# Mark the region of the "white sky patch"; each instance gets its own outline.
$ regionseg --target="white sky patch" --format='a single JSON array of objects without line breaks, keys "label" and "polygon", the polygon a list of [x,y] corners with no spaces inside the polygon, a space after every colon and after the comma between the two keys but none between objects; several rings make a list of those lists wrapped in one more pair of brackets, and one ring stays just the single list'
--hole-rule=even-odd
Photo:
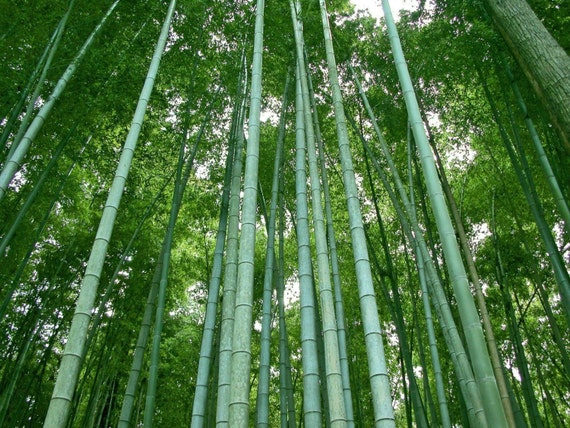
[{"label": "white sky patch", "polygon": [[470,239],[470,246],[473,250],[473,253],[476,253],[477,249],[480,247],[484,240],[491,236],[492,236],[488,223],[483,222],[481,223],[477,223],[472,226],[472,233]]},{"label": "white sky patch", "polygon": [[204,164],[201,164],[196,167],[195,172],[196,177],[200,179],[208,179],[210,174],[209,166]]},{"label": "white sky patch", "polygon": [[269,121],[272,125],[276,126],[279,122],[279,115],[276,113],[272,111],[268,110],[262,110],[260,114],[260,121],[265,123],[265,122]]},{"label": "white sky patch", "polygon": [[561,252],[564,259],[567,264],[570,264],[570,242],[564,242],[564,224],[561,220],[553,225],[552,231],[554,235],[557,245]]},{"label": "white sky patch", "polygon": [[[369,0],[351,0],[355,7],[355,10],[368,10],[371,16],[375,17],[377,19],[384,16],[380,0],[377,0],[373,2]],[[389,3],[393,14],[395,19],[398,20],[398,11],[403,9],[408,10],[414,10],[418,8],[419,2],[418,0],[390,0]]]},{"label": "white sky patch", "polygon": [[435,128],[439,128],[441,124],[441,119],[440,121],[439,113],[435,112],[426,112],[426,114],[428,121],[430,127]]},{"label": "white sky patch", "polygon": [[286,279],[284,294],[284,303],[286,308],[290,308],[293,303],[297,302],[300,298],[300,286],[298,276],[296,271],[290,277]]},{"label": "white sky patch", "polygon": [[453,148],[443,155],[446,169],[453,169],[465,171],[472,165],[477,155],[477,153],[471,146],[468,140],[464,139],[460,139],[456,137],[452,137],[453,143]]}]

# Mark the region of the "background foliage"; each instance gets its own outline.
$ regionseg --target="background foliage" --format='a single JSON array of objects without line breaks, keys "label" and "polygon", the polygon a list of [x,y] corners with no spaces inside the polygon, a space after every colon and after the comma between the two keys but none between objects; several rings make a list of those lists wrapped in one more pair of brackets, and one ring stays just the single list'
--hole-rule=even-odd
[{"label": "background foliage", "polygon": [[[254,4],[246,1],[179,1],[166,52],[149,106],[106,260],[99,294],[110,293],[84,362],[73,413],[73,426],[116,425],[132,354],[168,217],[179,144],[187,121],[192,143],[210,105],[214,106],[198,148],[197,157],[176,227],[162,345],[155,422],[160,427],[189,425],[219,208],[232,107],[235,101],[242,48],[251,57]],[[487,86],[505,128],[519,130],[545,216],[568,268],[570,242],[547,186],[508,82],[502,57],[506,57],[568,201],[570,158],[560,145],[547,117],[478,2],[447,1],[432,2],[415,11],[400,13],[399,30],[413,80],[462,217],[477,264],[507,378],[524,414],[529,412],[522,397],[528,384],[538,401],[540,417],[548,427],[570,425],[567,327],[547,255],[500,135],[483,85]],[[0,237],[6,233],[62,140],[68,142],[6,250],[0,257],[0,297],[6,306],[0,324],[0,391],[7,391],[15,376],[18,384],[5,408],[4,426],[40,426],[44,419],[76,297],[100,215],[167,6],[162,2],[123,0],[80,66],[42,130],[0,206]],[[417,380],[427,402],[432,377],[420,360],[427,342],[414,263],[395,212],[377,177],[367,180],[365,154],[355,133],[351,142],[367,231],[379,261],[375,273],[398,427],[409,421],[408,379],[402,374],[396,325],[390,315],[395,305],[389,279],[370,185],[374,186],[394,268]],[[329,6],[347,111],[367,138],[373,133],[346,65],[351,62],[362,76],[369,98],[394,157],[403,174],[407,171],[407,118],[383,24],[339,0]],[[372,406],[367,385],[366,359],[345,205],[339,171],[334,119],[330,105],[318,1],[303,1],[303,19],[308,60],[313,74],[329,171],[343,285],[352,384],[358,426],[372,426]],[[1,153],[4,160],[22,114],[10,130],[7,121],[52,33],[67,8],[68,1],[0,1],[0,130],[9,136]],[[294,65],[294,40],[287,2],[267,2],[266,16],[260,185],[268,208],[276,132],[276,117],[287,68]],[[297,411],[301,409],[301,363],[294,221],[294,116],[291,104],[287,118],[285,173],[285,196],[288,224],[286,239],[287,316]],[[35,109],[46,101],[59,77],[111,2],[77,0]],[[528,2],[567,53],[570,49],[570,3],[562,1],[533,0]],[[464,424],[462,403],[442,336],[437,331],[452,420]],[[423,224],[436,255],[441,254],[435,231],[420,177],[415,190]],[[512,309],[530,367],[530,379],[523,379],[516,363],[515,342],[506,313]],[[255,320],[261,316],[265,229],[260,222],[256,267]],[[136,228],[144,221],[113,284],[109,281]],[[270,403],[276,427],[279,401],[272,396]],[[277,331],[271,353],[277,368]],[[499,249],[504,273],[497,276]],[[140,395],[137,410],[139,419],[145,399]],[[254,330],[254,357],[260,335]],[[274,391],[278,388],[277,370],[272,379]],[[252,378],[252,398],[257,384]]]}]

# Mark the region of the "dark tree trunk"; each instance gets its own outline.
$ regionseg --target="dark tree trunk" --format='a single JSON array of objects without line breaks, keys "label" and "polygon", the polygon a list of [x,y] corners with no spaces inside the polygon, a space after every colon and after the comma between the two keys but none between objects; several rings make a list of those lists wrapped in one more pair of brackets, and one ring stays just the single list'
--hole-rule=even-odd
[{"label": "dark tree trunk", "polygon": [[557,130],[567,152],[570,152],[570,58],[564,50],[546,29],[525,0],[485,0],[493,20],[520,66],[533,87],[538,97],[549,113],[553,124]]}]

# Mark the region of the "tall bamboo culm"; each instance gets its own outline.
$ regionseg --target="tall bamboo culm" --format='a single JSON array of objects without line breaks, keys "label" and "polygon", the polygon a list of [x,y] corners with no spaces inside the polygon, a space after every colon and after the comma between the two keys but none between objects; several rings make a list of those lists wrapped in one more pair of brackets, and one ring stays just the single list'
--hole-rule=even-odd
[{"label": "tall bamboo culm", "polygon": [[336,121],[336,126],[342,169],[343,180],[348,209],[353,251],[365,337],[374,412],[375,423],[377,427],[395,427],[395,423],[389,381],[376,299],[361,212],[349,143],[348,133],[333,46],[332,38],[325,1],[320,0],[320,6],[324,36],[329,77],[329,81],[333,95],[333,104]]},{"label": "tall bamboo culm", "polygon": [[408,113],[409,119],[420,157],[424,175],[448,270],[453,287],[463,328],[471,358],[473,369],[481,395],[488,423],[494,427],[507,427],[507,423],[486,345],[478,313],[472,296],[451,220],[445,200],[432,153],[421,117],[419,108],[394,20],[387,0],[382,0],[382,4],[393,54]]},{"label": "tall bamboo culm", "polygon": [[233,428],[246,428],[249,423],[249,398],[251,363],[251,342],[252,320],[254,265],[256,230],[256,218],[259,156],[260,120],[262,88],[263,33],[265,0],[258,0],[256,6],[256,13],[250,103],[249,126],[249,137],[247,143],[244,177],[242,223],[239,246],[234,331],[232,346],[229,416],[229,426]]},{"label": "tall bamboo culm", "polygon": [[87,265],[85,275],[82,283],[66,345],[64,350],[52,396],[44,424],[44,428],[62,428],[67,425],[72,399],[81,367],[81,359],[99,283],[105,257],[128,174],[142,125],[146,109],[153,87],[164,48],[166,44],[172,16],[177,1],[172,0],[169,7],[154,53],[129,131],[109,193]]}]

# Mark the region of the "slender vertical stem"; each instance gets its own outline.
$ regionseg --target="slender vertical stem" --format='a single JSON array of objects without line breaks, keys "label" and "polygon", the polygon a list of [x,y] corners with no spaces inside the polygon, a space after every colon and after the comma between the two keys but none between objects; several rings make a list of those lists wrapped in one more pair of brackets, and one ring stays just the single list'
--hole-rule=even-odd
[{"label": "slender vertical stem", "polygon": [[566,231],[570,236],[570,210],[567,202],[562,193],[556,177],[553,171],[538,134],[533,121],[528,112],[526,104],[508,64],[505,58],[502,58],[502,62],[507,74],[507,76],[525,122],[527,128],[531,137],[538,159],[559,211],[560,216],[564,222]]},{"label": "slender vertical stem", "polygon": [[270,354],[272,303],[272,295],[274,282],[275,260],[275,229],[279,188],[280,173],[283,155],[283,149],[285,134],[285,118],[287,106],[287,95],[290,83],[290,76],[287,72],[285,87],[282,99],[282,103],[274,163],[274,169],[272,183],[270,208],[268,226],[268,239],[265,257],[265,270],[263,290],[260,355],[259,377],[256,410],[257,418],[256,427],[269,427],[269,420]]},{"label": "slender vertical stem", "polygon": [[341,284],[340,272],[333,219],[330,192],[327,169],[327,165],[325,161],[325,150],[320,131],[318,114],[309,70],[307,69],[311,107],[313,112],[313,120],[315,128],[315,135],[318,151],[325,208],[326,222],[331,268],[331,273],[334,289],[335,306],[340,363],[347,424],[348,428],[354,427],[354,419],[350,378],[347,350],[347,339],[345,323],[344,307]]},{"label": "slender vertical stem", "polygon": [[223,297],[220,332],[219,360],[217,404],[216,411],[216,427],[228,427],[229,411],[232,343],[234,320],[235,300],[237,276],[240,196],[243,151],[244,143],[243,126],[245,103],[245,99],[242,86],[243,76],[240,75],[238,83],[238,95],[236,103],[236,112],[232,126],[232,134],[230,138],[236,139],[236,150],[232,172],[232,178],[229,203],[227,240],[226,249],[226,259],[224,272]]},{"label": "slender vertical stem", "polygon": [[320,4],[330,84],[333,95],[333,104],[336,120],[336,127],[343,174],[343,180],[348,209],[353,251],[365,337],[374,410],[376,427],[394,427],[395,423],[390,390],[390,385],[378,312],[369,259],[358,196],[358,192],[349,144],[348,133],[332,40],[331,32],[324,0],[320,0]]},{"label": "slender vertical stem", "polygon": [[56,101],[57,101],[63,92],[68,82],[74,74],[76,69],[105,23],[114,10],[120,0],[116,0],[108,10],[102,19],[90,35],[76,56],[60,78],[51,94],[32,122],[12,155],[5,164],[0,175],[0,202],[5,195],[9,185],[16,173],[22,165],[24,158],[28,151],[33,141],[43,126],[50,114]]},{"label": "slender vertical stem", "polygon": [[203,426],[206,415],[206,408],[208,401],[209,380],[212,363],[214,358],[213,349],[220,286],[222,275],[224,245],[225,247],[230,191],[236,147],[235,139],[230,139],[226,164],[223,190],[221,200],[218,230],[216,236],[216,241],[209,285],[202,339],[194,399],[192,409],[192,428]]},{"label": "slender vertical stem", "polygon": [[[31,77],[30,86],[37,77],[37,82],[33,92],[29,99],[26,107],[25,114],[20,124],[18,131],[11,144],[6,160],[10,159],[20,142],[33,116],[34,106],[46,80],[46,76],[48,72],[63,35],[68,18],[76,0],[72,0],[69,4],[68,9],[60,21],[50,40],[47,47]],[[9,121],[15,120],[20,113],[19,108],[15,108]],[[7,138],[10,126],[7,125],[1,139]],[[30,89],[28,86],[22,95],[25,96]],[[37,75],[41,67],[42,69],[39,79]]]},{"label": "slender vertical stem", "polygon": [[297,238],[298,270],[300,293],[301,336],[303,375],[303,410],[305,426],[321,426],[322,420],[317,342],[316,312],[314,295],[313,272],[310,245],[310,233],[308,215],[306,161],[306,148],[304,110],[299,71],[299,66],[297,66],[296,95],[296,162],[295,169],[297,220],[296,234]]},{"label": "slender vertical stem", "polygon": [[249,397],[251,362],[251,343],[253,292],[257,197],[258,183],[259,150],[262,83],[263,35],[265,0],[257,0],[251,87],[249,126],[249,136],[247,144],[244,180],[243,214],[239,248],[234,331],[232,342],[232,348],[229,417],[229,425],[233,428],[244,428],[248,426],[249,416]]},{"label": "slender vertical stem", "polygon": [[67,424],[72,400],[82,362],[82,358],[87,332],[104,262],[119,206],[142,125],[146,109],[153,87],[162,55],[167,39],[176,0],[172,0],[159,38],[139,100],[129,133],[124,146],[98,229],[79,294],[67,342],[65,347],[47,415],[44,424],[45,428],[64,428]]},{"label": "slender vertical stem", "polygon": [[331,427],[346,426],[346,414],[344,402],[336,317],[329,261],[329,251],[327,243],[320,180],[317,161],[315,133],[311,111],[307,73],[304,52],[303,28],[298,16],[300,12],[300,3],[295,7],[292,0],[290,0],[290,6],[295,32],[298,66],[298,77],[301,87],[301,94],[303,105],[311,194],[311,198],[315,239],[319,293],[321,303],[324,355],[325,364],[322,368],[326,374],[327,396],[330,403],[330,411]]},{"label": "slender vertical stem", "polygon": [[469,286],[453,227],[437,172],[433,156],[426,134],[398,34],[391,12],[388,0],[382,0],[383,8],[391,46],[414,137],[419,153],[432,208],[436,222],[448,270],[453,287],[458,306],[463,328],[470,353],[473,369],[480,391],[487,419],[490,425],[497,427],[506,427],[507,423],[486,345],[480,321]]}]

